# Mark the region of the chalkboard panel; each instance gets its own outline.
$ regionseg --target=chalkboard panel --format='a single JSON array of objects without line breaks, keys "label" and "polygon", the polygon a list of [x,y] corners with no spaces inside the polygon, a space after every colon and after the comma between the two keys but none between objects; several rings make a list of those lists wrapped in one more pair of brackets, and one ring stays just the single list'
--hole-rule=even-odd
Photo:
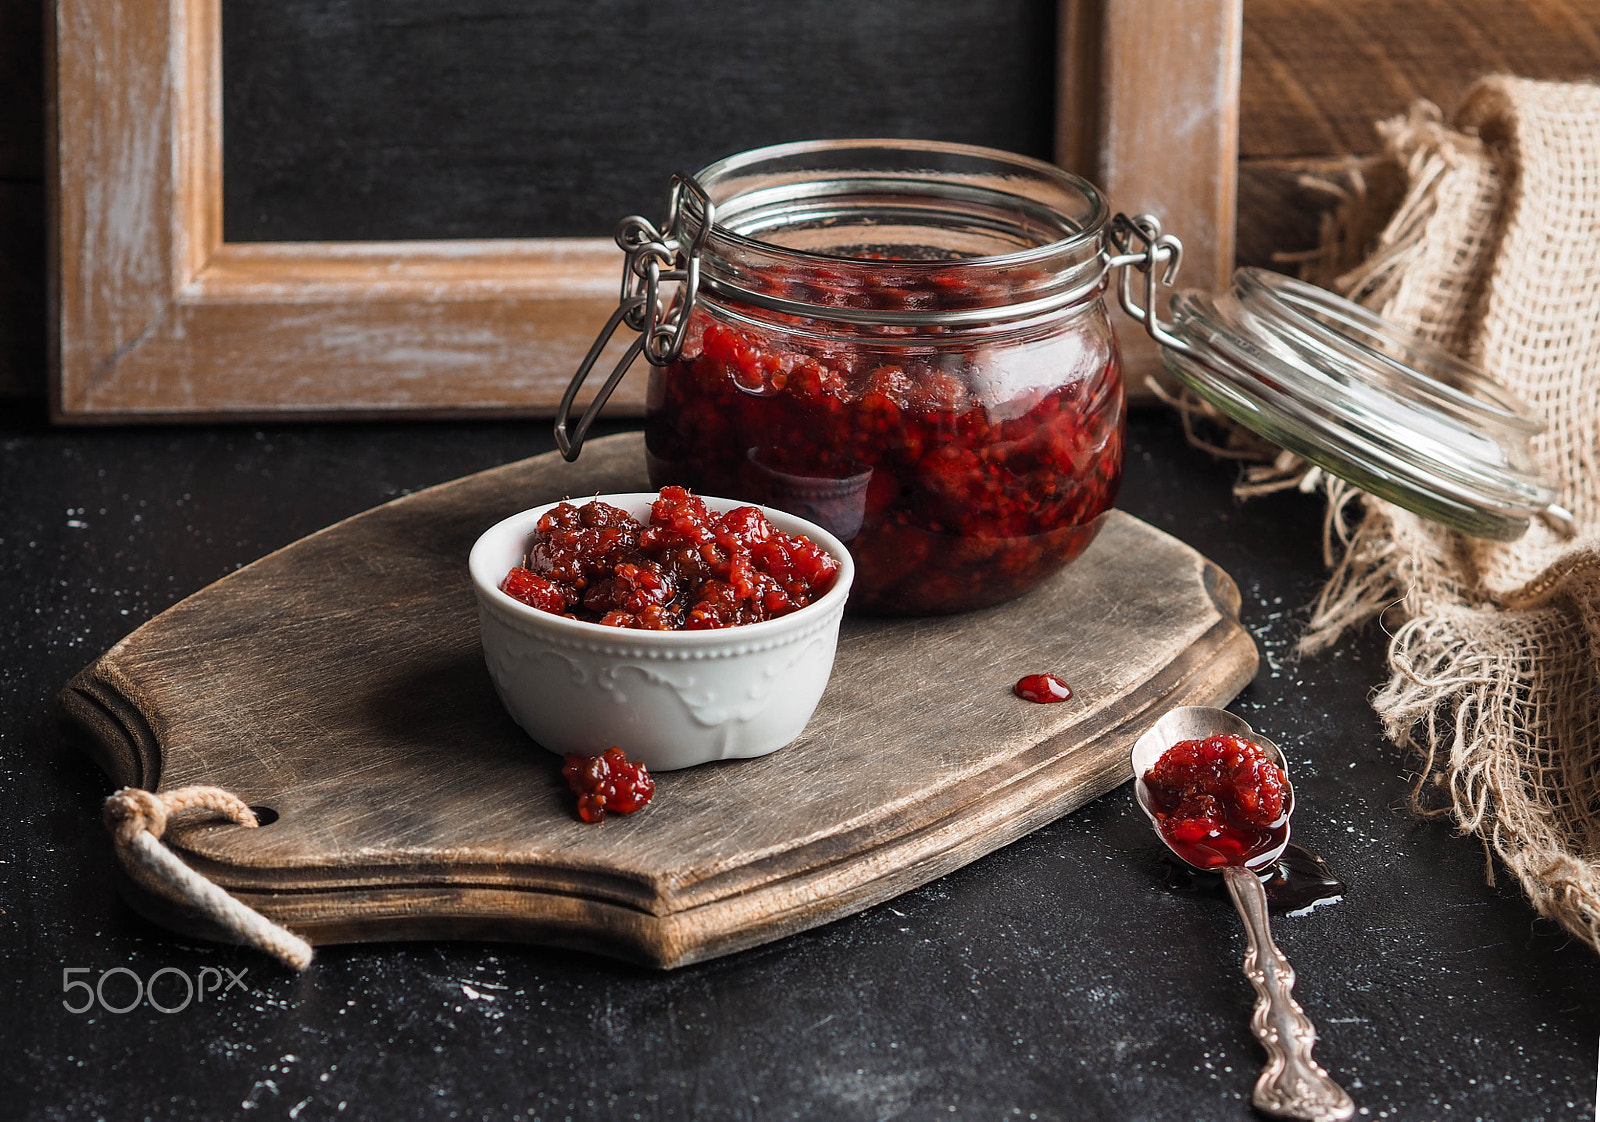
[{"label": "chalkboard panel", "polygon": [[1054,0],[459,0],[223,0],[224,236],[227,241],[325,241],[435,238],[605,236],[624,213],[663,211],[669,175],[754,146],[817,137],[900,136],[985,144],[1049,159],[1052,151],[1056,38]]}]

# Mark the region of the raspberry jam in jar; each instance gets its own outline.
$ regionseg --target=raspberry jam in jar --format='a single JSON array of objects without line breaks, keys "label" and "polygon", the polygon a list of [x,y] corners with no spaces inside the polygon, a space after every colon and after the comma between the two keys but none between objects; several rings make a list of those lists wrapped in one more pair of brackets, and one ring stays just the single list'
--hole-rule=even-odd
[{"label": "raspberry jam in jar", "polygon": [[1122,470],[1124,405],[1117,347],[1101,300],[1103,269],[1098,246],[1107,208],[1094,187],[1049,165],[982,149],[908,142],[822,142],[761,150],[714,164],[697,177],[717,214],[702,251],[700,285],[676,359],[650,372],[645,439],[652,485],[677,484],[774,506],[818,522],[845,541],[858,565],[852,608],[887,614],[949,613],[997,603],[1024,592],[1084,551],[1115,499]]},{"label": "raspberry jam in jar", "polygon": [[[851,608],[886,614],[946,613],[987,606],[1019,595],[1063,567],[1089,545],[1115,500],[1121,476],[1125,413],[1119,353],[1102,298],[1114,268],[1175,269],[1179,245],[1150,216],[1112,221],[1101,193],[1086,181],[1043,162],[984,148],[903,140],[812,141],[751,151],[674,178],[667,220],[660,229],[638,215],[623,219],[615,238],[626,254],[621,301],[565,392],[557,413],[555,438],[566,459],[574,459],[603,402],[640,353],[651,363],[645,438],[652,486],[677,485],[783,509],[822,525],[846,543],[858,568]],[[611,337],[624,325],[641,333],[571,427],[576,395]]]}]

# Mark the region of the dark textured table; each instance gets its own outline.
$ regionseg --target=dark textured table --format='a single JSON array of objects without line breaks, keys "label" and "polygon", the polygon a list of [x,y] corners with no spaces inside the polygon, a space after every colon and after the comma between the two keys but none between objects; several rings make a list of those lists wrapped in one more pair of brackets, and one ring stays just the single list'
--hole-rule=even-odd
[{"label": "dark textured table", "polygon": [[[26,407],[0,413],[0,711],[3,970],[0,1116],[33,1118],[412,1117],[807,1119],[1244,1119],[1260,1053],[1247,1027],[1252,992],[1239,971],[1244,935],[1226,899],[1168,891],[1156,842],[1126,787],[978,863],[868,912],[751,952],[662,975],[572,953],[509,945],[413,944],[324,948],[302,977],[242,950],[184,942],[136,917],[120,902],[98,810],[109,783],[54,732],[52,698],[69,677],[134,626],[227,572],[326,524],[406,492],[552,447],[546,423],[50,430]],[[1275,924],[1280,944],[1299,970],[1298,995],[1320,1028],[1319,1056],[1371,1118],[1520,1120],[1591,1117],[1600,1031],[1600,962],[1529,909],[1514,885],[1486,886],[1482,846],[1407,810],[1411,762],[1384,739],[1364,699],[1383,674],[1383,636],[1374,628],[1325,657],[1292,659],[1298,617],[1322,576],[1318,502],[1296,493],[1239,505],[1228,496],[1234,470],[1186,447],[1169,417],[1134,416],[1123,507],[1207,552],[1236,578],[1262,670],[1233,708],[1287,749],[1299,798],[1295,837],[1322,851],[1351,886],[1344,902]],[[65,982],[104,980],[105,1005],[121,1009],[154,976],[157,1003],[174,1008],[206,967],[206,998],[167,1014],[146,1004],[115,1014]]]}]

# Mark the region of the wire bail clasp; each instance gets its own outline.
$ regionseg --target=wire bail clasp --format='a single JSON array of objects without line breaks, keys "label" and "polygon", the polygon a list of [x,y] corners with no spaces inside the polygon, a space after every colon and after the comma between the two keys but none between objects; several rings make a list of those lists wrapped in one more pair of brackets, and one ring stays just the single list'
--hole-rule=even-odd
[{"label": "wire bail clasp", "polygon": [[[1153,215],[1143,214],[1130,218],[1118,212],[1108,227],[1108,238],[1118,252],[1107,260],[1107,274],[1120,269],[1118,292],[1120,305],[1130,317],[1144,326],[1146,332],[1159,344],[1176,351],[1187,352],[1191,347],[1184,341],[1159,320],[1159,293],[1162,286],[1170,287],[1175,284],[1183,252],[1181,241],[1174,234],[1163,234],[1159,220]],[[1142,303],[1135,298],[1133,283],[1134,270],[1144,274]]]},{"label": "wire bail clasp", "polygon": [[[715,220],[715,206],[695,177],[680,171],[672,179],[667,218],[659,229],[643,216],[631,215],[618,222],[613,238],[625,254],[618,306],[603,327],[570,382],[557,409],[554,430],[557,445],[566,461],[576,460],[590,425],[640,353],[657,367],[672,363],[680,354],[699,287],[701,254]],[[613,335],[623,324],[639,333],[569,433],[568,426],[575,397]],[[689,228],[695,218],[685,199],[692,196],[698,206],[698,223]],[[663,283],[679,286],[672,299],[664,299]]]}]

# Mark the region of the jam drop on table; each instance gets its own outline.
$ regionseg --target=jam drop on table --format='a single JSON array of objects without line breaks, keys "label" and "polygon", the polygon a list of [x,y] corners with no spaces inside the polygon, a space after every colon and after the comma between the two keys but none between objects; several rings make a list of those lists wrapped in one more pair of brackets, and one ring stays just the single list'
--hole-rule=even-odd
[{"label": "jam drop on table", "polygon": [[1143,777],[1161,832],[1182,858],[1203,869],[1245,864],[1269,852],[1285,839],[1288,820],[1286,775],[1257,744],[1243,737],[1225,734],[1173,744]]},{"label": "jam drop on table", "polygon": [[703,501],[681,487],[663,487],[652,508],[649,526],[643,526],[625,511],[596,500],[579,507],[563,502],[540,517],[522,566],[512,568],[500,586],[506,594],[533,607],[575,619],[617,627],[650,630],[714,629],[775,619],[809,604],[832,588],[839,562],[806,537],[781,533],[754,507],[740,507],[717,516],[708,511]]},{"label": "jam drop on table", "polygon": [[567,754],[564,758],[563,773],[571,790],[577,797],[577,812],[583,821],[593,823],[602,821],[608,812],[630,814],[644,807],[651,799],[656,784],[643,764],[630,762],[621,750],[613,746],[600,755]]},{"label": "jam drop on table", "polygon": [[1014,687],[1014,691],[1018,697],[1031,702],[1042,703],[1051,703],[1069,700],[1073,695],[1069,686],[1053,674],[1044,673],[1028,675],[1019,680]]},{"label": "jam drop on table", "polygon": [[[680,360],[652,372],[645,430],[651,479],[757,500],[818,521],[848,544],[857,567],[851,609],[896,614],[951,612],[999,603],[1030,588],[1086,549],[1115,499],[1121,478],[1124,411],[1119,360],[1102,310],[1092,310],[1055,327],[976,341],[938,334],[949,329],[858,325],[840,335],[816,334],[814,321],[792,316],[731,326],[696,308]],[[768,271],[745,282],[816,304],[905,312],[965,307],[976,298],[960,274],[931,272],[923,262],[862,287],[844,273]]]}]

